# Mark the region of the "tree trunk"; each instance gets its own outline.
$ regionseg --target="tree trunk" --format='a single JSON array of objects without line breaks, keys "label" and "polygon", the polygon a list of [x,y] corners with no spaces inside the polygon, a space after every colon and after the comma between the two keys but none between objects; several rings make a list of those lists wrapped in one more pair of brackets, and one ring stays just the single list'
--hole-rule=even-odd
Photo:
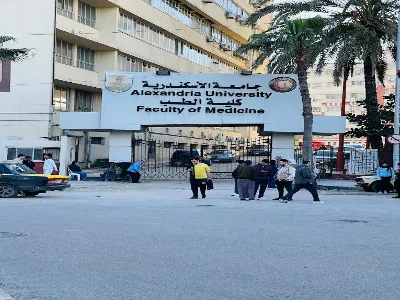
[{"label": "tree trunk", "polygon": [[[336,163],[336,171],[344,171],[345,160],[344,151],[344,140],[345,134],[340,134],[339,137],[339,144],[338,151],[336,157],[337,158]],[[349,74],[349,72],[348,68],[346,68],[343,81],[342,90],[341,111],[341,116],[346,116],[345,106],[346,104],[347,86],[347,82]]]},{"label": "tree trunk", "polygon": [[307,69],[304,58],[303,60],[300,54],[297,63],[297,71],[301,96],[302,97],[303,109],[304,129],[302,150],[303,160],[308,160],[313,161],[313,149],[312,147],[313,133],[312,129],[313,125],[313,117],[311,101],[307,81]]},{"label": "tree trunk", "polygon": [[[366,98],[365,100],[368,119],[370,120],[370,128],[381,128],[381,122],[377,113],[378,109],[377,89],[376,84],[375,70],[371,59],[368,55],[364,60],[364,74],[365,84]],[[369,138],[371,144],[371,148],[376,149],[382,149],[383,147],[382,137],[381,134],[375,132],[370,134]]]}]

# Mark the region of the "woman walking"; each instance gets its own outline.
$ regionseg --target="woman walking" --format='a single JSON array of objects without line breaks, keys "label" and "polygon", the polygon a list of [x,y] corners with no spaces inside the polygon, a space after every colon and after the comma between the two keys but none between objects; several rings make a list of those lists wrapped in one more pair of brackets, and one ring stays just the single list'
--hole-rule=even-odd
[{"label": "woman walking", "polygon": [[377,177],[379,181],[379,192],[382,193],[386,192],[389,193],[393,188],[392,183],[391,185],[391,180],[395,178],[395,176],[393,168],[389,167],[387,163],[383,163],[381,167],[377,169]]}]

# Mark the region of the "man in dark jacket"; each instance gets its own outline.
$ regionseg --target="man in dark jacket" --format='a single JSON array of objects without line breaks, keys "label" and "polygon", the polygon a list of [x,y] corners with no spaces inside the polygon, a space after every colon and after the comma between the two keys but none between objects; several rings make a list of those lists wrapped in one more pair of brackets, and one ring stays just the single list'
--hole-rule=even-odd
[{"label": "man in dark jacket", "polygon": [[263,159],[260,163],[255,166],[256,173],[257,177],[255,183],[255,196],[257,193],[258,189],[260,189],[258,195],[257,200],[261,200],[264,196],[265,191],[268,185],[269,180],[271,171],[271,168],[269,164],[269,160]]},{"label": "man in dark jacket", "polygon": [[25,158],[22,162],[24,165],[33,170],[35,166],[35,163],[31,160],[31,156],[25,156]]},{"label": "man in dark jacket", "polygon": [[311,170],[311,162],[307,160],[304,160],[302,165],[296,169],[294,186],[292,190],[288,194],[284,196],[282,202],[287,203],[292,201],[292,196],[296,193],[302,189],[306,189],[312,194],[314,203],[322,203],[319,198],[316,185],[315,184],[315,176]]},{"label": "man in dark jacket", "polygon": [[251,166],[252,162],[250,160],[246,160],[242,166],[238,166],[233,172],[232,174],[234,178],[237,178],[237,182],[239,194],[240,201],[245,201],[254,200],[254,191],[256,176],[256,170]]},{"label": "man in dark jacket", "polygon": [[[234,193],[232,194],[231,195],[231,196],[235,196],[239,194],[237,182],[237,177],[234,176],[237,176],[237,171],[235,170],[232,174],[232,176],[234,179],[235,185],[234,189]],[[237,160],[237,162],[238,164],[236,169],[241,166],[243,166],[244,162],[244,160]],[[235,172],[236,171],[236,174]]]}]

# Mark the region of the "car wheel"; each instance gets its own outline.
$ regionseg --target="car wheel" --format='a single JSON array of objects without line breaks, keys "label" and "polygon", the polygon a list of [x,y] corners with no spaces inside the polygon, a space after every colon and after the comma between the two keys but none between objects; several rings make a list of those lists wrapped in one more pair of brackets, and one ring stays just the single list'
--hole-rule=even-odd
[{"label": "car wheel", "polygon": [[362,187],[365,192],[372,192],[371,186],[364,186]]},{"label": "car wheel", "polygon": [[25,196],[32,197],[36,196],[40,193],[38,192],[25,192]]},{"label": "car wheel", "polygon": [[377,193],[379,192],[379,181],[376,181],[372,183],[371,182],[370,187],[371,191]]},{"label": "car wheel", "polygon": [[19,192],[18,189],[11,185],[6,184],[2,184],[1,186],[0,184],[0,198],[12,198],[17,196]]}]

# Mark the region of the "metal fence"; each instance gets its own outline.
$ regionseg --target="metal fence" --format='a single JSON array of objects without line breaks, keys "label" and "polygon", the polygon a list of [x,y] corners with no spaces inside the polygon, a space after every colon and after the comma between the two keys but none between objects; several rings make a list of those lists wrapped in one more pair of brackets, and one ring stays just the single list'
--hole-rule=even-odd
[{"label": "metal fence", "polygon": [[[344,153],[344,170],[337,170],[337,148],[329,147],[323,147],[317,150],[314,150],[313,155],[313,161],[316,168],[319,169],[321,178],[331,178],[334,173],[342,173],[353,175],[361,175],[374,173],[381,162],[385,162],[392,166],[392,152],[391,148],[378,150],[376,149],[361,149],[353,148],[351,149],[345,148]],[[302,147],[297,147],[294,152],[296,163],[301,163],[303,158],[302,153]]]},{"label": "metal fence", "polygon": [[210,141],[207,143],[191,144],[167,142],[159,140],[152,140],[148,141],[137,139],[133,141],[133,161],[144,160],[143,174],[143,178],[166,179],[186,178],[188,175],[185,171],[188,164],[190,164],[190,158],[197,156],[201,157],[212,164],[212,168],[213,178],[220,179],[231,178],[231,173],[237,166],[237,160],[251,160],[254,165],[264,159],[271,160],[271,137],[267,136],[251,139],[240,139],[228,141]]}]

